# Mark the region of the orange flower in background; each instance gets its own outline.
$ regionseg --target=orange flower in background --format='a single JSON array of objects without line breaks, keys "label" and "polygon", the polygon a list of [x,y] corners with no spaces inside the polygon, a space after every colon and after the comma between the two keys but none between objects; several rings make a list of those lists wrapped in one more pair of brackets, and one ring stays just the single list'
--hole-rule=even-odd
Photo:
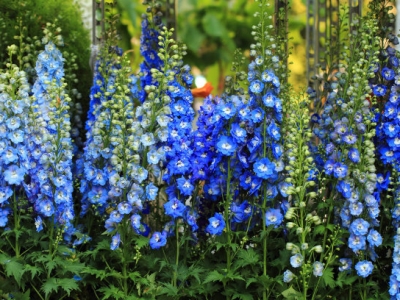
[{"label": "orange flower in background", "polygon": [[203,87],[199,88],[197,88],[191,89],[191,94],[192,92],[193,97],[200,97],[204,98],[211,94],[212,89],[213,91],[213,87],[208,81]]}]

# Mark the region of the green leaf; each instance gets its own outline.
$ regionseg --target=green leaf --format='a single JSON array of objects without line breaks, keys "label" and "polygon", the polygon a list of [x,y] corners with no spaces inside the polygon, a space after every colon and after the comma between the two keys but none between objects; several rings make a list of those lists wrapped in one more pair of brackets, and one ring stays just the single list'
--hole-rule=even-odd
[{"label": "green leaf", "polygon": [[30,290],[28,290],[24,293],[20,292],[12,292],[12,297],[13,295],[12,299],[19,300],[29,300],[33,298],[31,297],[30,296]]},{"label": "green leaf", "polygon": [[18,262],[13,259],[10,260],[4,263],[4,266],[6,273],[7,276],[13,276],[19,286],[21,285],[21,279],[24,272],[24,265]]},{"label": "green leaf", "polygon": [[277,267],[281,270],[284,270],[287,266],[288,261],[289,263],[289,258],[291,255],[290,251],[286,250],[279,250],[279,257],[271,262],[271,266],[273,266]]},{"label": "green leaf", "polygon": [[84,274],[88,274],[93,275],[97,278],[96,279],[104,280],[108,275],[108,271],[107,273],[105,270],[99,270],[94,268],[88,267],[87,267],[81,272]]},{"label": "green leaf", "polygon": [[45,294],[46,298],[53,292],[57,292],[59,286],[57,283],[56,278],[49,278],[42,286],[42,290]]},{"label": "green leaf", "polygon": [[245,280],[242,276],[234,274],[235,273],[228,273],[226,277],[232,280],[243,280],[243,281]]},{"label": "green leaf", "polygon": [[333,270],[332,268],[328,268],[324,270],[322,275],[322,279],[325,285],[330,287],[333,288],[337,285],[336,284],[334,278]]},{"label": "green leaf", "polygon": [[303,298],[301,293],[297,291],[291,287],[281,293],[282,295],[285,299],[294,300],[299,300]]},{"label": "green leaf", "polygon": [[269,288],[274,281],[272,278],[267,275],[262,275],[258,277],[258,281],[265,289],[269,289]]},{"label": "green leaf", "polygon": [[166,283],[162,289],[161,288],[161,293],[167,295],[167,296],[171,296],[173,297],[178,295],[178,289],[171,284],[170,283]]},{"label": "green leaf", "polygon": [[341,287],[344,285],[350,285],[354,283],[354,281],[356,281],[358,277],[353,275],[348,274],[345,272],[339,272],[339,274],[336,280],[336,284],[340,287]]},{"label": "green leaf", "polygon": [[246,280],[246,288],[248,288],[248,287],[251,283],[255,283],[259,281],[255,278],[249,278],[247,279]]},{"label": "green leaf", "polygon": [[63,279],[58,279],[58,284],[63,290],[67,292],[68,296],[70,295],[71,291],[75,290],[79,290],[79,287],[75,279],[71,278],[61,278]]},{"label": "green leaf", "polygon": [[238,267],[243,267],[249,265],[255,265],[259,263],[260,259],[258,254],[251,248],[247,249],[249,250],[243,249],[241,249],[238,253],[238,258],[237,263]]},{"label": "green leaf", "polygon": [[236,292],[232,298],[232,299],[249,300],[253,300],[254,298],[252,294],[246,293],[240,293]]},{"label": "green leaf", "polygon": [[202,23],[204,31],[210,36],[213,37],[222,37],[227,31],[224,24],[220,21],[216,14],[212,12],[207,12],[202,19]]},{"label": "green leaf", "polygon": [[108,298],[115,299],[125,299],[125,296],[123,292],[113,285],[108,286],[110,287],[103,287],[98,290],[98,291],[103,293],[103,299],[110,299]]},{"label": "green leaf", "polygon": [[205,283],[211,282],[220,281],[222,282],[225,278],[226,277],[218,272],[219,271],[214,270],[213,271],[209,273],[204,282]]},{"label": "green leaf", "polygon": [[133,272],[131,272],[129,273],[129,277],[133,282],[137,282],[140,277],[141,279],[141,274],[137,271]]},{"label": "green leaf", "polygon": [[52,260],[53,261],[48,261],[46,264],[46,269],[47,269],[49,273],[59,265],[60,264],[56,261]]},{"label": "green leaf", "polygon": [[320,225],[316,226],[314,230],[314,234],[323,234],[325,231],[325,226],[323,225]]},{"label": "green leaf", "polygon": [[31,274],[32,275],[31,278],[33,280],[35,276],[42,273],[43,271],[42,269],[35,266],[29,265],[28,264],[24,266],[25,272],[29,271]]},{"label": "green leaf", "polygon": [[82,263],[75,261],[70,261],[66,260],[64,261],[59,261],[60,268],[59,268],[62,274],[64,274],[67,272],[69,272],[73,274],[79,274],[85,267],[86,266]]},{"label": "green leaf", "polygon": [[149,245],[149,238],[145,237],[140,235],[139,237],[135,239],[136,243],[136,245],[140,248],[142,248]]},{"label": "green leaf", "polygon": [[191,267],[190,265],[189,272],[190,276],[195,278],[200,285],[201,281],[200,276],[203,271],[203,269],[199,268],[197,268],[192,265]]}]

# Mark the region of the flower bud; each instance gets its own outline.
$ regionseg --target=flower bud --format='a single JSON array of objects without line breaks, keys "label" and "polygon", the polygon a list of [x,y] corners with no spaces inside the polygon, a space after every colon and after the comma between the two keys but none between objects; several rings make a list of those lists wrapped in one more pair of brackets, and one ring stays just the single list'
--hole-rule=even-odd
[{"label": "flower bud", "polygon": [[294,228],[296,225],[294,222],[288,222],[286,225],[287,228],[290,229]]},{"label": "flower bud", "polygon": [[291,250],[294,248],[294,244],[289,242],[290,243],[286,243],[286,249],[290,251]]},{"label": "flower bud", "polygon": [[317,253],[322,253],[322,246],[320,245],[316,245],[318,246],[313,247],[314,251]]}]

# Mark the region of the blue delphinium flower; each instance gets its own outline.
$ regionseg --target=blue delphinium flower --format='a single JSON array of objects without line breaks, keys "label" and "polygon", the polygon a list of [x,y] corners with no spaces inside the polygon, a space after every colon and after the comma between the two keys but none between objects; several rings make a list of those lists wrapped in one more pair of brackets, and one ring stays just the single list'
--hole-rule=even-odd
[{"label": "blue delphinium flower", "polygon": [[237,149],[237,145],[235,141],[230,137],[225,136],[221,136],[217,143],[217,147],[218,151],[224,155],[229,156],[233,154],[236,150]]},{"label": "blue delphinium flower", "polygon": [[315,261],[313,264],[313,275],[317,277],[319,277],[323,275],[324,265],[324,264],[318,261]]},{"label": "blue delphinium flower", "polygon": [[254,164],[254,171],[257,176],[264,179],[268,179],[274,176],[275,166],[268,158],[263,158],[259,160]]},{"label": "blue delphinium flower", "polygon": [[166,235],[167,237],[167,232],[163,231],[162,233],[158,232],[155,232],[153,233],[151,238],[150,239],[149,246],[150,244],[151,249],[158,249],[166,245],[167,240]]},{"label": "blue delphinium flower", "polygon": [[304,261],[304,260],[303,256],[299,253],[296,254],[290,257],[290,263],[293,268],[297,268],[303,265]]},{"label": "blue delphinium flower", "polygon": [[351,270],[352,263],[351,259],[346,258],[342,258],[340,259],[339,260],[340,264],[341,264],[339,268],[339,271],[342,272]]},{"label": "blue delphinium flower", "polygon": [[268,226],[272,225],[276,228],[281,225],[281,224],[283,220],[283,216],[280,209],[277,209],[269,208],[266,213],[265,219],[266,221],[266,226]]},{"label": "blue delphinium flower", "polygon": [[225,223],[226,224],[222,215],[218,213],[215,213],[215,215],[209,219],[209,224],[206,229],[207,232],[213,235],[221,235],[225,227]]},{"label": "blue delphinium flower", "polygon": [[121,241],[120,234],[118,233],[116,234],[112,237],[111,246],[110,245],[111,250],[114,250],[118,248],[120,244]]},{"label": "blue delphinium flower", "polygon": [[251,82],[249,88],[251,92],[255,94],[259,94],[263,91],[264,87],[264,83],[262,81],[258,80],[255,80]]},{"label": "blue delphinium flower", "polygon": [[290,270],[286,270],[283,275],[283,281],[286,283],[288,283],[292,281],[295,277],[295,276]]},{"label": "blue delphinium flower", "polygon": [[183,217],[186,209],[186,207],[181,201],[177,199],[173,199],[164,204],[165,214],[173,218]]},{"label": "blue delphinium flower", "polygon": [[359,261],[355,266],[356,272],[357,270],[357,275],[362,277],[365,278],[369,276],[372,272],[374,267],[373,268],[373,264],[369,261],[363,260],[365,261]]}]

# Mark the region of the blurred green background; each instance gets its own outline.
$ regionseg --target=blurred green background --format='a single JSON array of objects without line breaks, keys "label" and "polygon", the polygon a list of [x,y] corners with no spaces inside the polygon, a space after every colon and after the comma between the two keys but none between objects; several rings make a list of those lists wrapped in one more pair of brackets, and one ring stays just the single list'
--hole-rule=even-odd
[{"label": "blurred green background", "polygon": [[[177,39],[188,46],[188,54],[185,58],[185,62],[189,64],[192,68],[194,75],[203,75],[214,87],[213,94],[220,93],[223,87],[224,77],[230,73],[230,63],[233,57],[233,53],[236,48],[242,49],[244,55],[248,56],[250,44],[253,42],[251,34],[251,26],[257,24],[257,19],[253,17],[259,5],[253,0],[177,0],[176,10],[177,16]],[[296,89],[303,89],[306,85],[305,71],[306,67],[305,50],[306,0],[290,0],[289,21],[289,33],[291,53],[289,60],[291,72],[290,81]],[[145,6],[138,0],[118,0],[116,9],[120,14],[120,25],[119,32],[121,36],[121,45],[124,50],[133,49],[132,56],[135,70],[141,61],[139,53],[139,47],[141,14],[145,12]],[[271,5],[271,15],[273,12],[273,5]]]}]

